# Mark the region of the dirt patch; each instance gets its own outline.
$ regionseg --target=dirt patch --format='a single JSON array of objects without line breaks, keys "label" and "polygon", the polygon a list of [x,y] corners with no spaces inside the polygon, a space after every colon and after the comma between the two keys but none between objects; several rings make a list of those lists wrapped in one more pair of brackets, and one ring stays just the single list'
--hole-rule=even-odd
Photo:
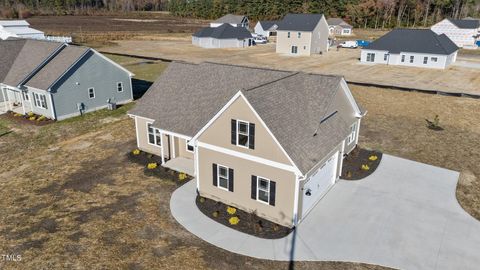
[{"label": "dirt patch", "polygon": [[73,241],[77,242],[81,239],[85,237],[87,237],[87,233],[86,235],[83,231],[80,231],[76,232],[66,237],[69,239]]},{"label": "dirt patch", "polygon": [[[203,197],[197,196],[196,201],[197,206],[202,213],[213,220],[228,227],[244,233],[252,235],[260,238],[271,239],[276,239],[285,237],[293,230],[291,229],[277,224],[257,216],[255,214],[246,212],[239,209],[229,207],[228,205]],[[239,219],[239,223],[234,225],[230,224],[230,219],[236,217]],[[235,212],[228,213],[227,209],[233,209]]]},{"label": "dirt patch", "polygon": [[55,120],[50,119],[37,115],[24,115],[18,114],[10,111],[2,115],[0,115],[0,117],[7,119],[19,124],[33,125],[36,126],[44,126],[55,122]]},{"label": "dirt patch", "polygon": [[357,147],[344,159],[343,164],[341,178],[345,180],[359,180],[364,178],[372,174],[378,167],[381,161],[382,153],[378,151],[374,151]]}]

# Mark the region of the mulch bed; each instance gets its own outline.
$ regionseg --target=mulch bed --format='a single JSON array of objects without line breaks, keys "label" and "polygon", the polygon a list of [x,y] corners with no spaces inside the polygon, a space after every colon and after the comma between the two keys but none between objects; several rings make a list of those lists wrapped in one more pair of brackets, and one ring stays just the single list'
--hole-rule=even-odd
[{"label": "mulch bed", "polygon": [[[361,148],[357,147],[344,159],[343,163],[342,174],[341,178],[345,180],[359,180],[364,178],[368,176],[374,172],[378,167],[381,161],[382,157],[382,153],[378,151],[374,151]],[[375,160],[369,159],[373,156],[378,157]],[[364,166],[368,166],[368,169]]]},{"label": "mulch bed", "polygon": [[[29,116],[27,115],[22,115],[16,116],[15,117],[16,113],[10,111],[0,116],[11,120],[12,120],[18,123],[24,124],[28,124],[38,126],[42,126],[50,124],[55,122],[55,120],[44,118],[46,119],[41,121],[33,120],[29,120]],[[37,115],[34,115],[36,119],[41,116]]]},{"label": "mulch bed", "polygon": [[[248,213],[237,208],[235,214],[232,215],[227,212],[228,205],[206,198],[197,195],[196,204],[200,211],[207,216],[217,222],[231,228],[244,233],[261,238],[270,239],[275,239],[282,238],[288,235],[293,229],[286,227],[280,225],[264,219],[257,216],[252,213]],[[232,217],[238,217],[240,221],[235,225],[231,225],[228,220]]]},{"label": "mulch bed", "polygon": [[[153,176],[165,180],[169,180],[180,186],[186,183],[194,178],[186,174],[178,172],[161,166],[162,162],[161,157],[141,151],[140,153],[135,155],[131,150],[127,155],[129,161],[144,166],[144,174],[148,176]],[[155,164],[158,165],[154,168],[148,168],[148,164]]]}]

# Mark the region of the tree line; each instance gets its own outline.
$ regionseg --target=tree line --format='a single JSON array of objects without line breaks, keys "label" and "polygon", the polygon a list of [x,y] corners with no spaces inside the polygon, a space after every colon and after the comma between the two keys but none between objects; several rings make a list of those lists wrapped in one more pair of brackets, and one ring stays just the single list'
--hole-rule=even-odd
[{"label": "tree line", "polygon": [[252,21],[261,20],[273,20],[282,18],[286,13],[323,13],[328,17],[339,17],[344,18],[355,27],[381,28],[427,26],[446,17],[454,18],[475,17],[480,17],[480,0],[0,0],[0,9],[2,17],[26,17],[32,14],[86,14],[98,12],[158,11],[169,11],[176,16],[206,19],[215,19],[227,13],[246,14]]}]

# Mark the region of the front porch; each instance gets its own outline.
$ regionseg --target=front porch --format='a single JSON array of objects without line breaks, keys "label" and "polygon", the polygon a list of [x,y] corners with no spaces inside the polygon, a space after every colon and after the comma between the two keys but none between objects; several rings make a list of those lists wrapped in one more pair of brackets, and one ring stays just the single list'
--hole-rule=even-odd
[{"label": "front porch", "polygon": [[0,101],[0,114],[5,113],[9,111],[23,115],[31,111],[31,105],[28,94],[26,94],[20,90],[2,87],[0,92],[0,97],[2,101]]},{"label": "front porch", "polygon": [[175,171],[182,172],[188,175],[193,176],[195,175],[194,160],[183,157],[176,157],[165,162],[162,166],[170,169]]}]

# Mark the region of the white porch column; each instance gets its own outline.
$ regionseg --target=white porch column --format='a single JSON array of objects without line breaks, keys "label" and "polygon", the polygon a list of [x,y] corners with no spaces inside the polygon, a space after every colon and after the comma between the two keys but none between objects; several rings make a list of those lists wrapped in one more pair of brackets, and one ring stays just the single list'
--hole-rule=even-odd
[{"label": "white porch column", "polygon": [[[160,136],[161,144],[161,156],[162,164],[166,163],[165,162],[164,151],[164,146],[163,133],[159,132]],[[155,130],[155,135],[156,133],[157,132],[159,131],[157,129],[153,129]]]},{"label": "white porch column", "polygon": [[359,118],[357,124],[356,136],[355,141],[355,145],[359,144],[358,143],[359,137],[360,126],[361,122],[361,118]]},{"label": "white porch column", "polygon": [[24,94],[22,90],[20,90],[20,96],[22,97],[20,97],[22,105],[23,114],[25,115],[26,114],[25,105],[25,101],[26,101],[24,97]]},{"label": "white porch column", "polygon": [[8,107],[7,102],[5,95],[5,89],[4,87],[0,87],[0,89],[2,93],[3,100],[5,105],[5,112],[8,110],[7,105]]}]

